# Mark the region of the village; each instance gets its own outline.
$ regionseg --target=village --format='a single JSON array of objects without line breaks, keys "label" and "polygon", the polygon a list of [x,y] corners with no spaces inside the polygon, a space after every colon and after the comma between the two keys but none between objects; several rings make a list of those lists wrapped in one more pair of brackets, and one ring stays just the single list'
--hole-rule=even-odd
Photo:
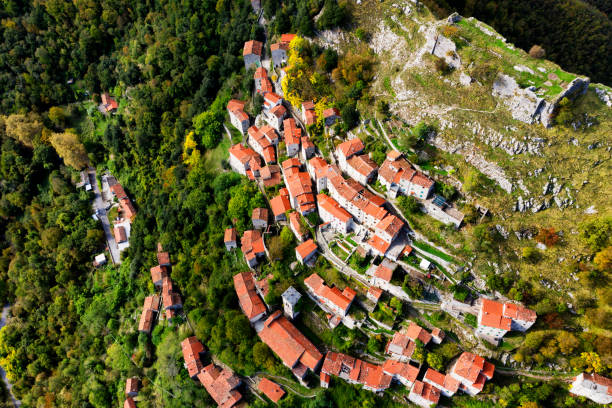
[{"label": "village", "polygon": [[[233,281],[240,308],[260,338],[278,357],[304,387],[333,387],[334,381],[345,381],[375,393],[383,393],[394,384],[408,389],[407,401],[422,407],[435,407],[442,396],[449,398],[460,392],[475,397],[494,376],[495,365],[481,356],[465,350],[454,357],[445,372],[432,368],[422,357],[422,349],[457,339],[437,327],[429,330],[413,321],[407,321],[395,332],[395,322],[378,322],[372,312],[384,295],[409,303],[416,301],[393,279],[393,275],[410,273],[422,280],[435,279],[452,281],[441,266],[443,260],[432,253],[416,252],[411,244],[415,236],[396,207],[387,201],[401,195],[415,197],[430,216],[457,228],[461,226],[463,215],[434,191],[434,181],[406,160],[398,150],[390,148],[380,168],[370,159],[362,141],[356,136],[339,143],[327,161],[309,137],[307,127],[317,121],[314,101],[306,101],[299,107],[290,106],[283,98],[279,84],[272,81],[262,63],[263,44],[253,40],[244,45],[244,62],[247,69],[253,67],[256,90],[263,98],[263,111],[253,122],[244,109],[246,102],[233,99],[226,105],[230,122],[243,136],[243,142],[230,146],[228,163],[232,170],[246,177],[261,188],[277,187],[278,194],[269,198],[268,207],[254,209],[251,215],[252,229],[244,231],[240,238],[234,225],[224,231],[225,249],[230,252],[239,250],[250,270],[236,274]],[[322,256],[351,280],[367,287],[365,298],[349,285],[342,290],[314,273],[303,280],[304,294],[291,285],[282,295],[282,310],[275,310],[266,303],[269,276],[263,276],[258,269],[270,257],[265,238],[273,224],[289,227],[299,244],[295,248],[296,261],[311,268]],[[352,330],[360,330],[374,322],[387,333],[383,362],[355,357],[330,350],[321,351],[293,323],[308,300],[325,313],[331,331],[341,324]],[[537,321],[536,313],[515,302],[479,297],[468,303],[446,297],[431,285],[427,285],[443,299],[439,308],[464,321],[467,315],[476,316],[473,335],[494,347],[502,344],[504,336],[511,331],[524,333]],[[229,368],[214,360],[206,365],[206,348],[194,335],[184,339],[181,345],[185,367],[192,379],[200,382],[221,408],[237,406],[244,399],[240,388],[246,383]],[[159,294],[146,296],[137,329],[150,335],[157,320],[172,321],[182,310],[182,300],[170,277],[170,255],[158,244],[158,264],[150,269],[152,281]],[[612,381],[596,374],[582,373],[574,379],[570,392],[603,404],[612,402]],[[121,214],[116,218],[113,229],[118,249],[129,240],[129,223],[136,213],[120,184],[110,176],[105,176],[105,183],[119,203]],[[279,68],[281,77],[293,34],[284,34],[271,48],[272,67]],[[257,391],[276,404],[288,392],[279,384],[263,376],[257,383]],[[139,378],[129,378],[126,383],[125,408],[135,407]],[[322,111],[325,132],[332,132],[332,126],[342,119],[338,110],[332,107]],[[362,272],[354,271],[346,261],[355,252],[368,263]],[[386,196],[370,187],[377,180],[385,188]]]}]

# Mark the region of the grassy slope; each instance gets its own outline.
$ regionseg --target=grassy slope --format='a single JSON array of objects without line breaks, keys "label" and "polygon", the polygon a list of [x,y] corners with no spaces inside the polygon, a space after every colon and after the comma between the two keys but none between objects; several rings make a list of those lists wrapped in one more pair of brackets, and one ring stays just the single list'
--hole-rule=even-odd
[{"label": "grassy slope", "polygon": [[[605,149],[612,129],[612,110],[600,102],[591,86],[587,94],[577,101],[576,112],[588,112],[599,124],[581,132],[559,127],[546,129],[539,125],[528,125],[513,119],[507,109],[490,95],[490,86],[474,84],[466,89],[458,84],[459,71],[443,77],[436,73],[427,54],[423,58],[423,62],[414,66],[410,62],[414,52],[425,42],[421,32],[434,21],[427,10],[406,15],[389,2],[367,1],[355,11],[359,26],[374,36],[384,25],[391,26],[392,31],[405,41],[397,43],[396,49],[380,54],[377,80],[372,87],[372,93],[391,102],[393,112],[413,125],[421,118],[433,123],[450,122],[454,126],[441,131],[439,136],[451,141],[471,142],[487,160],[498,164],[513,182],[521,180],[537,202],[541,201],[541,191],[549,177],[555,177],[571,190],[571,196],[577,201],[573,207],[560,210],[556,206],[535,214],[530,211],[519,213],[512,211],[518,195],[527,196],[518,187],[510,195],[497,188],[487,195],[473,197],[473,202],[489,207],[494,215],[493,220],[512,232],[523,227],[551,227],[564,232],[562,244],[545,252],[541,261],[536,265],[527,265],[517,256],[524,245],[532,246],[534,242],[518,241],[512,233],[505,246],[508,250],[502,260],[538,287],[540,278],[548,278],[573,291],[579,290],[579,284],[567,276],[566,267],[572,256],[585,252],[576,233],[578,224],[591,216],[584,214],[585,208],[594,205],[600,215],[612,213],[612,193],[608,181],[612,171],[609,164],[610,152]],[[553,62],[532,59],[521,50],[481,31],[472,19],[459,24],[460,35],[470,39],[470,44],[457,50],[465,66],[472,62],[488,61],[500,71],[512,75],[521,83],[531,83],[543,87],[541,93],[547,98],[553,98],[563,81],[568,82],[577,76],[562,71]],[[541,147],[541,156],[527,153],[511,156],[501,149],[488,146],[471,129],[476,122],[486,129],[498,132],[506,139],[522,140],[525,135],[546,140]],[[471,227],[465,227],[459,233],[438,228],[428,217],[419,217],[419,224],[422,229],[448,242],[451,250],[465,258],[470,255]],[[460,156],[432,150],[435,164],[453,166],[456,170],[455,177],[462,182],[471,167]],[[482,256],[475,260],[475,271],[489,270],[488,259]],[[520,73],[514,69],[515,64],[531,68],[535,74]],[[552,86],[543,86],[550,73],[555,73],[560,79],[552,81]],[[393,58],[401,48],[408,53],[408,58]],[[528,174],[543,167],[545,172],[536,177]],[[587,149],[594,142],[604,143],[603,147]],[[491,112],[485,113],[461,110],[465,108]],[[398,99],[404,92],[408,92],[409,98]],[[578,139],[578,147],[570,142],[571,138]],[[539,72],[538,67],[544,68],[546,73]]]}]

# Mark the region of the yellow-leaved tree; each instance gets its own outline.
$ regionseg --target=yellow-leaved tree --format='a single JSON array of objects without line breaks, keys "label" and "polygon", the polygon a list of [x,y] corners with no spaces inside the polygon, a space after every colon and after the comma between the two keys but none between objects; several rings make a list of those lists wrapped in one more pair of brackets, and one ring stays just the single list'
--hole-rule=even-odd
[{"label": "yellow-leaved tree", "polygon": [[201,157],[201,153],[197,148],[197,144],[194,138],[194,132],[192,131],[186,135],[184,145],[182,159],[185,164],[191,167],[195,167],[200,161]]},{"label": "yellow-leaved tree", "polygon": [[49,139],[51,144],[59,155],[64,161],[65,164],[78,170],[82,169],[88,165],[88,156],[85,148],[76,135],[72,133],[64,132],[66,133],[52,133]]}]

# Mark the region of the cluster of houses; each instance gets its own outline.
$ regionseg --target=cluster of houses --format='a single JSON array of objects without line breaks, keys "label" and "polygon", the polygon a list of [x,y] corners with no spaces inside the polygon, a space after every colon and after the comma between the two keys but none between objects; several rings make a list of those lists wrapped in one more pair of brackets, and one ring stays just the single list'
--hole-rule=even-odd
[{"label": "cluster of houses", "polygon": [[[332,377],[338,377],[352,384],[358,384],[375,393],[384,392],[395,381],[411,389],[409,399],[417,405],[428,408],[436,405],[441,394],[450,397],[460,390],[470,395],[478,394],[483,389],[485,382],[493,377],[495,367],[483,358],[468,352],[462,353],[445,375],[429,367],[421,377],[421,363],[413,358],[416,347],[426,346],[431,342],[439,345],[444,339],[444,332],[436,328],[431,333],[412,322],[407,329],[396,333],[386,346],[385,353],[390,357],[381,365],[373,364],[341,353],[329,352],[324,356],[291,322],[299,313],[296,309],[302,295],[291,286],[282,296],[284,313],[278,310],[266,317],[268,310],[264,301],[261,297],[251,271],[234,275],[234,284],[241,309],[256,330],[259,336],[292,372],[303,385],[307,385],[306,378],[308,372],[319,373],[321,387],[328,387]],[[341,292],[338,288],[328,286],[316,273],[304,280],[310,296],[322,307],[340,319],[346,316],[356,294],[350,287]]]},{"label": "cluster of houses", "polygon": [[184,339],[181,343],[181,347],[185,366],[191,378],[200,382],[220,408],[230,408],[236,406],[242,398],[242,394],[237,389],[243,382],[230,369],[223,367],[219,367],[212,363],[204,366],[202,362],[202,357],[205,352],[204,346],[194,335]]},{"label": "cluster of houses", "polygon": [[537,318],[536,312],[517,304],[508,302],[503,303],[488,299],[482,297],[477,321],[478,325],[475,331],[477,336],[492,343],[497,345],[508,331],[516,331],[525,332],[534,324]]},{"label": "cluster of houses", "polygon": [[119,203],[119,215],[117,219],[113,220],[113,234],[119,250],[120,252],[129,246],[129,240],[131,228],[131,224],[136,215],[136,211],[131,201],[121,184],[112,176],[108,176],[106,179],[110,190]]},{"label": "cluster of houses", "polygon": [[138,330],[143,333],[150,334],[157,317],[161,315],[161,311],[166,320],[171,323],[175,317],[177,312],[182,308],[182,300],[180,294],[174,288],[170,275],[170,270],[171,266],[169,253],[163,250],[162,244],[158,242],[157,255],[158,264],[150,269],[151,277],[153,284],[156,289],[161,289],[161,298],[157,295],[151,295],[146,297],[144,303],[139,323]]}]

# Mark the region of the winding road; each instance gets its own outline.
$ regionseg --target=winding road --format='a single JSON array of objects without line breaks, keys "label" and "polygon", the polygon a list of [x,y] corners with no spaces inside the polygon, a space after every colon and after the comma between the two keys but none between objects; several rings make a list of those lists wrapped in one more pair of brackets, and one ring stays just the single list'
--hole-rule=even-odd
[{"label": "winding road", "polygon": [[[12,385],[7,379],[5,370],[0,366],[0,376],[5,384],[11,399],[13,406],[17,408],[21,407],[21,402],[15,398],[12,392]],[[11,305],[5,305],[2,310],[0,321],[0,329],[2,329],[6,324],[8,313]]]}]

